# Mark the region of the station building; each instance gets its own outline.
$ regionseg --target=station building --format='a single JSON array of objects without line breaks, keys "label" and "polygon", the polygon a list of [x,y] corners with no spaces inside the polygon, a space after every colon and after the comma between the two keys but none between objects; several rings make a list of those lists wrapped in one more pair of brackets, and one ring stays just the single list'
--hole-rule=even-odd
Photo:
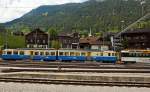
[{"label": "station building", "polygon": [[29,48],[47,48],[48,46],[48,34],[44,32],[40,29],[34,29],[34,30],[26,35],[25,36],[26,47]]},{"label": "station building", "polygon": [[122,42],[125,47],[125,48],[132,49],[150,49],[150,28],[146,28],[148,29],[135,29],[129,30],[123,33],[122,33],[121,37],[122,35]]}]

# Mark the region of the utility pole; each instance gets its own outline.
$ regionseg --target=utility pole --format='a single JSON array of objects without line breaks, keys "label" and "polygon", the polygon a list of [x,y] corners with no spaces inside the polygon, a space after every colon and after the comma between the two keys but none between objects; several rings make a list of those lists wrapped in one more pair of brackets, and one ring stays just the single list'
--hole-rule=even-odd
[{"label": "utility pole", "polygon": [[50,34],[48,29],[48,48],[50,48],[49,44],[50,46]]},{"label": "utility pole", "polygon": [[[121,32],[124,28],[124,25],[125,21],[123,19],[121,22]],[[122,33],[120,36],[120,51],[122,48]]]},{"label": "utility pole", "polygon": [[144,4],[147,2],[143,0],[141,0],[141,1],[140,5],[141,3],[141,9],[142,13],[141,11],[143,17],[144,13]]},{"label": "utility pole", "polygon": [[[5,49],[9,48],[8,47],[8,40],[7,29],[5,29]],[[7,9],[8,8],[7,3],[7,1],[5,1],[5,8]],[[1,2],[2,2],[2,1],[1,0]]]},{"label": "utility pole", "polygon": [[7,28],[5,31],[5,49],[9,48],[8,47],[8,38],[7,40],[8,37],[7,32]]}]

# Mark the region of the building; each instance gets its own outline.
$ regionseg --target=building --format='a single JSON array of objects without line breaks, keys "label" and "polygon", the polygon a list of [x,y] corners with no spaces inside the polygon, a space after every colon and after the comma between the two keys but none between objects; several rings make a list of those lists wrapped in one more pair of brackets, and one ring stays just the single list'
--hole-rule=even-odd
[{"label": "building", "polygon": [[78,33],[76,31],[75,33],[69,34],[62,34],[62,33],[57,36],[58,40],[61,44],[61,48],[75,49],[78,49],[79,47],[79,40],[80,38]]},{"label": "building", "polygon": [[129,30],[125,32],[121,35],[122,39],[122,41],[124,48],[133,49],[148,49],[149,48],[150,50],[150,28],[148,29],[139,29]]},{"label": "building", "polygon": [[20,31],[17,31],[12,33],[14,34],[12,35],[17,36],[24,36],[24,33]]},{"label": "building", "polygon": [[27,48],[47,48],[48,46],[48,34],[44,32],[39,29],[36,29],[26,35],[25,36],[25,40]]},{"label": "building", "polygon": [[80,49],[84,49],[91,50],[89,49],[94,50],[109,50],[110,46],[111,46],[111,42],[109,41],[104,41],[103,38],[99,37],[89,36],[90,37],[82,38],[79,40]]}]

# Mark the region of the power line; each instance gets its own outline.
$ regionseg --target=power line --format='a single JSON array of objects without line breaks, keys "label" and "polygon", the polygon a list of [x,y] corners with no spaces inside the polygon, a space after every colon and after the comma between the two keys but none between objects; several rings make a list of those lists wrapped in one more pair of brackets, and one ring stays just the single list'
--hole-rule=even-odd
[{"label": "power line", "polygon": [[116,35],[115,37],[119,37],[121,34],[125,32],[131,28],[136,24],[141,21],[146,19],[146,18],[150,17],[150,12],[148,13],[144,16],[139,19],[133,23],[131,24],[126,28]]}]

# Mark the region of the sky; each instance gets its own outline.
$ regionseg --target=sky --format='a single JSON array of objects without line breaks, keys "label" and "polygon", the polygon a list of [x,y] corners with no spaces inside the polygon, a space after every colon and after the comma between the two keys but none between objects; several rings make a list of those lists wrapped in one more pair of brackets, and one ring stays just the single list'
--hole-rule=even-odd
[{"label": "sky", "polygon": [[61,4],[74,2],[76,3],[85,1],[87,0],[0,0],[0,23],[3,23],[13,20],[22,16],[26,13],[32,10],[33,9],[38,7],[42,5],[56,5]]}]

